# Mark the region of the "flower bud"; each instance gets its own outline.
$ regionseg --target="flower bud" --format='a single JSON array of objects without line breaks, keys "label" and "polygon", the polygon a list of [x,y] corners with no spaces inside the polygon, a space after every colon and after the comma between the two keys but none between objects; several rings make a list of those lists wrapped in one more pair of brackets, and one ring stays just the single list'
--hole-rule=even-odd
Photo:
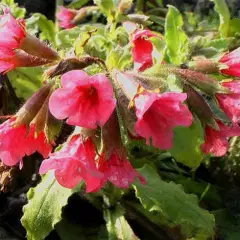
[{"label": "flower bud", "polygon": [[53,49],[49,47],[43,42],[34,36],[27,34],[26,33],[26,37],[22,39],[20,45],[20,49],[24,50],[27,53],[34,56],[52,61],[58,60],[60,58],[57,52],[53,50]]},{"label": "flower bud", "polygon": [[58,76],[70,71],[75,70],[80,70],[86,67],[95,63],[102,64],[104,64],[101,59],[100,59],[96,57],[87,56],[89,57],[75,58],[70,58],[64,59],[59,62],[59,64],[45,72],[45,76],[51,78]]},{"label": "flower bud", "polygon": [[212,60],[210,59],[196,59],[196,60],[189,63],[189,68],[195,71],[197,71],[205,73],[217,73],[218,71],[218,64]]},{"label": "flower bud", "polygon": [[202,124],[206,124],[216,130],[220,130],[219,129],[217,122],[215,120],[214,115],[210,107],[202,95],[189,85],[185,84],[187,85],[184,85],[184,89],[187,94],[187,102],[190,107],[194,113],[195,113],[202,123]]},{"label": "flower bud", "polygon": [[33,94],[20,109],[16,114],[16,120],[14,124],[14,127],[17,127],[23,125],[27,125],[27,127],[30,123],[36,116],[39,112],[43,106],[45,101],[48,97],[50,93],[52,86],[52,84],[48,84],[44,86],[40,89],[40,90]]},{"label": "flower bud", "polygon": [[185,83],[191,84],[192,85],[196,87],[205,93],[211,96],[215,95],[215,93],[228,93],[229,91],[228,89],[224,87],[216,80],[200,72],[192,71],[194,70],[184,69],[173,68],[172,67],[171,72],[175,74]]}]

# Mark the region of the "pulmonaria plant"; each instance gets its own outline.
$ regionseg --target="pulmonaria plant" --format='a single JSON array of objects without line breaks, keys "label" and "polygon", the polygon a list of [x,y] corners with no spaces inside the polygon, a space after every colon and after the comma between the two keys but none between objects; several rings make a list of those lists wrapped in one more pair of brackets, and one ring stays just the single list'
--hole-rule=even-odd
[{"label": "pulmonaria plant", "polygon": [[[200,128],[204,135],[203,140],[199,146],[199,152],[220,156],[224,155],[228,149],[228,141],[230,137],[240,135],[239,121],[240,117],[239,101],[240,97],[240,85],[238,80],[226,81],[218,81],[202,72],[214,72],[220,69],[220,73],[239,77],[238,71],[239,49],[224,55],[217,64],[214,60],[199,61],[193,69],[183,69],[175,65],[167,64],[172,58],[176,60],[177,56],[170,57],[165,55],[173,52],[166,50],[163,56],[164,65],[157,59],[154,63],[154,52],[158,44],[153,44],[153,39],[160,40],[165,49],[169,47],[169,40],[165,42],[164,38],[159,34],[144,28],[141,24],[142,19],[137,19],[140,24],[131,22],[131,16],[128,16],[124,34],[122,26],[117,28],[121,21],[126,20],[123,16],[132,6],[130,1],[118,1],[116,9],[109,12],[108,21],[112,23],[110,31],[103,31],[99,26],[88,31],[87,26],[74,45],[75,49],[64,49],[60,58],[58,53],[45,43],[27,32],[24,20],[14,18],[10,13],[5,11],[0,17],[0,34],[4,36],[0,40],[0,73],[6,73],[18,67],[31,67],[44,65],[48,68],[45,73],[46,78],[42,88],[34,94],[11,118],[0,125],[0,136],[3,140],[0,146],[0,158],[7,165],[12,166],[18,164],[23,165],[23,157],[38,151],[44,158],[39,171],[41,175],[53,170],[58,183],[64,187],[71,189],[77,187],[80,182],[85,182],[87,192],[96,192],[112,184],[119,188],[130,188],[138,178],[142,184],[148,184],[144,177],[133,167],[130,143],[138,141],[140,146],[149,145],[157,150],[175,152],[177,148],[175,134],[181,129],[191,131],[199,121]],[[95,6],[86,6],[78,10],[60,7],[56,16],[59,22],[60,27],[68,29],[74,27],[93,11],[102,11],[102,4]],[[65,122],[73,127],[92,132],[89,136],[75,132],[71,134],[61,148],[52,153],[57,138],[60,134],[60,124]],[[224,112],[229,119],[229,123],[225,124],[213,111],[207,101],[206,95]],[[61,51],[61,31],[57,36],[55,46]],[[120,46],[118,38],[125,49],[119,53]],[[173,81],[169,78],[173,75],[177,78]],[[130,50],[130,56],[125,54],[126,50]],[[125,56],[129,64],[123,63]],[[134,141],[128,135],[135,136]],[[98,39],[100,32],[102,36]],[[105,29],[109,30],[110,25]],[[96,41],[99,45],[95,46]]]}]

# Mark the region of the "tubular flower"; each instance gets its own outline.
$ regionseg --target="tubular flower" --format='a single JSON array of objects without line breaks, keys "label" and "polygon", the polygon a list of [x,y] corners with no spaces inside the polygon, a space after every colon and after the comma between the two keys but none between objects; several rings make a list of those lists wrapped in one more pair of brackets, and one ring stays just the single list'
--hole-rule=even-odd
[{"label": "tubular flower", "polygon": [[227,94],[223,93],[217,93],[216,96],[218,103],[221,108],[231,120],[235,123],[239,123],[240,121],[240,81],[232,81],[230,82],[226,82],[222,84],[225,87],[230,90],[230,93]]},{"label": "tubular flower", "polygon": [[75,135],[66,143],[61,150],[54,153],[50,155],[48,159],[43,161],[39,170],[40,174],[44,174],[50,170],[55,170],[55,176],[60,185],[67,188],[73,188],[79,184],[84,179],[86,183],[86,192],[90,192],[95,191],[100,184],[101,178],[103,177],[101,173],[97,170],[95,162],[95,158],[96,154],[95,151],[95,147],[90,137],[85,140],[79,135]]},{"label": "tubular flower", "polygon": [[172,148],[173,144],[173,131],[174,127],[178,126],[182,126],[189,127],[192,123],[192,115],[187,106],[188,105],[183,104],[187,97],[187,94],[183,93],[168,92],[161,94],[145,92],[137,96],[134,101],[134,105],[136,110],[137,120],[135,127],[135,131],[141,136],[145,138],[148,145],[149,145],[151,141],[153,146],[164,150]]},{"label": "tubular flower", "polygon": [[153,45],[149,38],[154,37],[160,37],[149,30],[137,30],[133,33],[132,38],[132,40],[131,40],[133,44],[132,52],[134,63],[134,68],[138,70],[139,71],[143,71],[153,65],[153,55],[152,57],[153,49]]},{"label": "tubular flower", "polygon": [[60,27],[67,29],[68,29],[72,28],[76,26],[76,24],[72,21],[77,14],[77,11],[72,9],[69,9],[64,7],[60,7],[60,9],[58,13],[57,12],[57,17],[60,22]]},{"label": "tubular flower", "polygon": [[229,53],[224,55],[219,61],[221,63],[225,65],[226,65],[227,68],[221,69],[220,72],[227,75],[233,76],[240,77],[240,48],[238,48],[233,51]]},{"label": "tubular flower", "polygon": [[13,127],[15,120],[14,118],[8,120],[0,125],[0,137],[5,141],[1,141],[0,148],[0,157],[4,164],[8,166],[12,166],[20,162],[20,168],[22,165],[22,158],[26,155],[30,155],[37,151],[41,154],[46,158],[50,153],[52,149],[52,144],[48,143],[45,135],[43,131],[36,136],[35,133],[35,126],[31,125],[29,131],[26,126],[27,125],[22,125],[17,127]]},{"label": "tubular flower", "polygon": [[228,143],[228,138],[234,136],[240,136],[240,127],[236,125],[231,126],[227,126],[222,123],[218,120],[219,131],[215,130],[208,126],[206,126],[205,131],[205,142],[201,147],[202,151],[206,154],[210,154],[210,153],[218,157],[225,155],[228,149],[229,144]]},{"label": "tubular flower", "polygon": [[121,157],[117,152],[112,152],[112,153],[108,160],[104,154],[101,155],[98,164],[98,170],[104,174],[104,178],[102,179],[101,184],[98,189],[102,187],[108,181],[109,181],[115,185],[120,188],[129,188],[131,184],[135,181],[136,177],[137,179],[138,177],[142,184],[146,183],[145,179],[133,168],[130,162],[129,162],[124,154],[123,153]]},{"label": "tubular flower", "polygon": [[5,73],[17,67],[39,66],[50,62],[58,59],[58,54],[42,42],[35,37],[27,34],[25,30],[24,21],[22,20],[16,20],[10,13],[6,13],[0,17],[0,35],[2,36],[0,39],[0,71]]},{"label": "tubular flower", "polygon": [[63,119],[67,118],[67,124],[79,126],[87,128],[94,129],[98,126],[103,126],[109,118],[115,108],[116,102],[114,98],[114,94],[113,89],[111,83],[107,77],[103,74],[99,74],[92,76],[88,76],[84,71],[74,70],[64,74],[61,79],[62,87],[58,89],[54,92],[50,98],[49,105],[50,110],[53,115],[58,119]]}]

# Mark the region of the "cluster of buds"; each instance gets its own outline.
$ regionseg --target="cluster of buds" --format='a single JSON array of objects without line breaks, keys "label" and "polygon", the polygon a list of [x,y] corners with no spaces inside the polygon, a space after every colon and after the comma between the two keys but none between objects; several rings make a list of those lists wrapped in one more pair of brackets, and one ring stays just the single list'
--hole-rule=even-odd
[{"label": "cluster of buds", "polygon": [[[56,84],[54,79],[49,80],[42,88],[31,97],[15,115],[0,125],[0,136],[3,140],[0,145],[0,158],[7,166],[12,166],[18,163],[23,166],[22,158],[37,151],[45,158],[40,168],[40,174],[44,174],[50,170],[54,170],[56,178],[61,185],[68,188],[75,188],[83,179],[86,184],[86,192],[96,192],[109,182],[121,188],[128,188],[137,177],[144,184],[144,178],[134,169],[129,160],[127,150],[122,140],[118,112],[129,134],[128,138],[145,139],[146,144],[162,150],[170,150],[173,146],[174,128],[179,126],[190,127],[197,117],[205,129],[205,141],[201,148],[204,153],[219,156],[224,155],[228,148],[228,138],[232,136],[240,136],[240,129],[238,125],[240,120],[240,82],[236,80],[226,82],[220,82],[201,72],[205,68],[210,68],[211,61],[206,64],[195,64],[195,70],[178,68],[164,63],[151,68],[153,64],[154,47],[151,41],[152,37],[162,39],[162,37],[148,30],[133,29],[130,38],[134,63],[134,70],[125,72],[115,69],[109,74],[100,73],[91,76],[81,69],[95,62],[102,64],[102,60],[91,57],[86,57],[81,60],[76,58],[64,59],[55,66],[47,71],[49,77],[53,78],[60,75],[60,83]],[[0,52],[13,57],[0,57],[3,73],[16,67],[27,66],[33,66],[55,62],[59,58],[57,53],[36,38],[27,34],[21,21],[17,21],[8,13],[0,17],[0,32],[5,33],[7,40],[0,40]],[[59,133],[63,121],[70,125],[75,126],[75,130],[59,151],[52,153],[54,142]],[[232,53],[225,55],[218,64],[214,64],[216,70],[226,74],[232,74],[237,50]],[[225,113],[229,120],[228,125],[215,115],[204,96],[206,94]],[[180,91],[171,91],[170,83],[166,80],[169,74],[175,74],[179,82]],[[80,20],[77,12],[70,24],[75,24],[75,20]],[[196,66],[202,66],[199,71]],[[222,64],[228,66],[223,69]]]}]

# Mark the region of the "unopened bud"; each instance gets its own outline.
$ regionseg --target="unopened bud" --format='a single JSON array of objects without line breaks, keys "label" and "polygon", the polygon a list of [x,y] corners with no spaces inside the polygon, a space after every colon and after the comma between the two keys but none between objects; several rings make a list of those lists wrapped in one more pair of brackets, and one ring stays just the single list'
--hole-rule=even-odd
[{"label": "unopened bud", "polygon": [[211,96],[214,96],[216,92],[217,93],[229,93],[229,90],[221,85],[218,81],[202,73],[187,69],[183,69],[173,68],[172,70],[171,68],[171,72],[175,74],[185,83],[190,84],[196,87],[205,93]]},{"label": "unopened bud", "polygon": [[26,37],[22,39],[22,41],[20,44],[20,49],[24,50],[27,53],[36,57],[46,59],[50,61],[54,61],[60,59],[58,53],[51,48],[47,46],[44,42],[40,41],[39,39],[34,36],[27,34],[26,33]]},{"label": "unopened bud", "polygon": [[205,73],[217,73],[218,71],[218,67],[217,63],[210,59],[196,59],[196,60],[189,63],[189,68],[193,70]]},{"label": "unopened bud", "polygon": [[30,123],[36,116],[42,107],[45,101],[48,97],[50,93],[52,86],[53,85],[49,83],[41,88],[41,89],[32,95],[20,109],[16,114],[16,120],[14,124],[14,127],[17,127],[25,124],[26,125],[28,126]]},{"label": "unopened bud", "polygon": [[56,76],[61,75],[69,71],[76,70],[80,70],[86,67],[95,63],[96,63],[100,64],[104,66],[104,64],[102,60],[96,57],[92,57],[88,56],[90,57],[75,58],[71,58],[63,59],[63,60],[59,62],[59,64],[54,67],[50,68],[49,70],[45,72],[45,76],[52,78]]},{"label": "unopened bud", "polygon": [[15,50],[14,61],[15,67],[32,67],[45,65],[50,63],[53,62],[47,59],[37,57],[29,54],[23,51],[18,49],[19,50]]},{"label": "unopened bud", "polygon": [[120,157],[123,153],[123,148],[124,150],[122,143],[120,130],[119,123],[117,115],[116,110],[115,110],[110,117],[106,123],[102,128],[102,132],[103,146],[105,153],[109,158],[112,152],[117,152],[117,153]]},{"label": "unopened bud", "polygon": [[188,98],[187,97],[187,102],[190,107],[192,110],[197,116],[202,123],[205,124],[209,125],[211,127],[216,130],[220,130],[219,129],[217,122],[215,121],[215,117],[210,107],[202,95],[189,85],[184,85],[184,90],[186,91]]}]

